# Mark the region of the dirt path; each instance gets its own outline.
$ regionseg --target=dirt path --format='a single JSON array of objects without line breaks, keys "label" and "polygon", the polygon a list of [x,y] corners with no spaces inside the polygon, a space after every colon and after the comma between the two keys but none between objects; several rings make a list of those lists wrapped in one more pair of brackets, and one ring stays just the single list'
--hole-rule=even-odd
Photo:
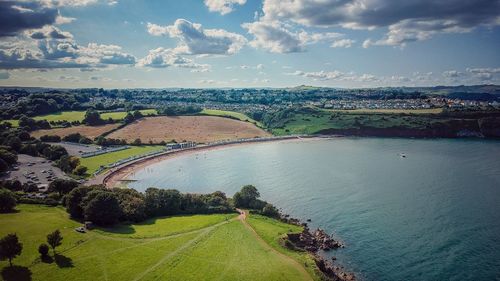
[{"label": "dirt path", "polygon": [[249,212],[239,209],[236,210],[241,214],[237,217],[242,223],[254,236],[264,248],[273,252],[277,255],[283,260],[298,270],[302,276],[304,280],[308,280],[313,281],[313,279],[303,266],[294,259],[278,251],[269,245],[253,228],[246,220]]}]

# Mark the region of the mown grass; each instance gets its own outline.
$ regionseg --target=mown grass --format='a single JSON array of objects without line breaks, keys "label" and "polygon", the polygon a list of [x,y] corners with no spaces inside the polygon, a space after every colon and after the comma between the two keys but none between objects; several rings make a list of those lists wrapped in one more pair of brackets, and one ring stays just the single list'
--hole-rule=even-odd
[{"label": "mown grass", "polygon": [[[264,248],[241,222],[234,220],[220,222],[220,215],[204,228],[194,232],[188,230],[197,228],[201,219],[193,220],[188,216],[181,216],[174,222],[173,218],[157,218],[151,227],[141,229],[142,225],[132,225],[136,230],[158,238],[131,238],[129,233],[114,233],[110,234],[95,230],[83,234],[73,231],[80,224],[69,219],[64,209],[60,207],[45,207],[37,205],[19,205],[16,213],[0,214],[0,237],[10,233],[16,233],[23,244],[23,253],[14,260],[14,264],[28,274],[31,280],[209,280],[300,280],[300,275],[296,269],[275,253]],[[61,246],[57,248],[57,259],[41,261],[37,252],[38,245],[46,240],[46,235],[58,228],[64,238]],[[254,218],[252,224],[258,224],[260,229],[275,228],[271,221]],[[187,231],[172,235],[165,231],[180,224],[187,224],[183,229]],[[0,261],[0,267],[4,273],[9,271],[8,261]],[[11,278],[7,280],[21,280],[19,275]],[[272,237],[265,239],[272,241]]]},{"label": "mown grass", "polygon": [[[70,122],[79,121],[81,122],[85,116],[85,111],[64,111],[62,112],[54,113],[46,115],[36,116],[32,119],[39,120],[46,120],[49,122],[53,121],[55,122],[62,121],[66,121]],[[110,118],[114,120],[123,120],[128,112],[122,111],[120,112],[109,112],[101,113],[101,118],[106,120]],[[139,111],[144,115],[157,115],[157,109],[147,109]],[[19,124],[19,120],[6,120],[4,121],[9,122],[16,128]]]},{"label": "mown grass", "polygon": [[235,214],[216,214],[212,215],[191,215],[167,217],[155,218],[149,219],[143,222],[131,225],[127,224],[118,225],[111,228],[100,228],[95,231],[105,235],[109,235],[115,237],[121,237],[125,235],[132,238],[151,238],[170,235],[192,231],[204,228],[230,219],[235,217]]},{"label": "mown grass", "polygon": [[306,252],[295,251],[287,248],[282,245],[281,238],[286,236],[287,233],[294,233],[301,232],[304,228],[294,225],[287,224],[264,216],[262,216],[253,214],[247,218],[248,223],[252,226],[259,236],[261,237],[270,245],[275,249],[282,253],[292,257],[305,267],[305,269],[309,272],[311,276],[318,280],[322,280],[318,277],[321,274],[318,270],[312,257]]},{"label": "mown grass", "polygon": [[212,116],[228,117],[238,119],[238,120],[252,123],[258,126],[259,127],[263,127],[262,123],[257,121],[242,113],[237,112],[233,111],[218,110],[212,109],[203,109],[200,114]]},{"label": "mown grass", "polygon": [[132,156],[135,156],[155,151],[159,151],[164,147],[160,145],[144,145],[142,146],[132,146],[129,148],[124,150],[113,152],[108,153],[86,158],[80,158],[80,164],[88,168],[87,174],[93,174],[100,166],[104,166]]}]

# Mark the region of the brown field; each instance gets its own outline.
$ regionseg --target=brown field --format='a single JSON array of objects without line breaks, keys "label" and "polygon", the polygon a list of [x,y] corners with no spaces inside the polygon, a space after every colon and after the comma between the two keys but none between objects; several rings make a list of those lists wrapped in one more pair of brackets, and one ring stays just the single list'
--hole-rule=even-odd
[{"label": "brown field", "polygon": [[39,130],[31,132],[31,136],[38,138],[44,135],[57,135],[63,137],[73,133],[79,133],[91,139],[93,139],[98,136],[113,129],[117,128],[121,124],[106,124],[108,125],[96,126],[76,126],[65,128],[58,128],[43,130]]},{"label": "brown field", "polygon": [[135,122],[119,130],[112,133],[108,137],[113,138],[124,139],[128,142],[131,142],[138,138],[144,143],[151,141],[157,143],[163,141],[168,142],[172,140],[181,141],[194,141],[200,143],[204,143],[221,140],[247,138],[270,136],[270,134],[250,123],[226,118],[210,116],[185,116],[169,117],[163,116],[161,117],[155,117],[145,118]]}]

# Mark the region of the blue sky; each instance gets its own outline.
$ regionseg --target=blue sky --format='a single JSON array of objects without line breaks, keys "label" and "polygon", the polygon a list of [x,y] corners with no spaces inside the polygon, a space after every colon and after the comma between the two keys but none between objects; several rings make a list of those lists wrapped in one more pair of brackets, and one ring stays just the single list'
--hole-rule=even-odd
[{"label": "blue sky", "polygon": [[482,0],[413,0],[401,1],[379,0],[345,0],[341,1],[313,0],[187,0],[180,1],[161,0],[6,0],[0,2],[0,85],[62,87],[146,88],[181,87],[287,87],[303,84],[336,87],[420,86],[500,83],[500,1]]}]

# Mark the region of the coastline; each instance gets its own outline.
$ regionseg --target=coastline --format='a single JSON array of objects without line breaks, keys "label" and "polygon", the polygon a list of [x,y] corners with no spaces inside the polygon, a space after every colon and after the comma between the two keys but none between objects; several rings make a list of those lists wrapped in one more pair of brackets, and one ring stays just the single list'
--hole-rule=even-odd
[{"label": "coastline", "polygon": [[289,136],[291,137],[264,139],[256,139],[251,141],[241,142],[233,142],[210,145],[202,145],[190,148],[179,150],[169,151],[162,154],[156,155],[135,160],[121,165],[111,169],[87,181],[87,184],[91,185],[98,184],[102,184],[109,188],[116,187],[118,183],[126,181],[129,176],[138,170],[153,164],[169,159],[180,156],[187,155],[198,152],[204,152],[238,146],[244,146],[257,143],[272,142],[295,142],[309,140],[314,140],[337,137],[339,136]]}]

